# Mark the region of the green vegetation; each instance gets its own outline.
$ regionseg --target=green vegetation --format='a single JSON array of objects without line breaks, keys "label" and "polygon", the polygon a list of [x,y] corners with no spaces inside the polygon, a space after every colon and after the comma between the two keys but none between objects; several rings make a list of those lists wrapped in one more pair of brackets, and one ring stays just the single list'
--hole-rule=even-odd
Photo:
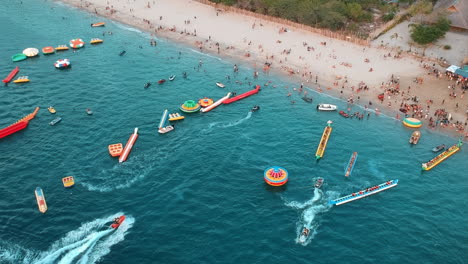
[{"label": "green vegetation", "polygon": [[284,18],[295,22],[316,27],[327,28],[333,30],[341,30],[356,31],[361,23],[373,21],[372,9],[379,10],[383,13],[389,12],[394,16],[394,10],[381,0],[210,0],[210,1],[245,9],[258,13]]},{"label": "green vegetation", "polygon": [[451,48],[451,46],[449,45],[444,45],[443,49],[444,48],[446,50],[450,50]]},{"label": "green vegetation", "polygon": [[450,26],[450,21],[445,18],[439,18],[435,24],[414,24],[410,26],[412,26],[411,33],[411,37],[415,42],[419,44],[424,45],[431,43],[444,36],[447,31],[449,30]]}]

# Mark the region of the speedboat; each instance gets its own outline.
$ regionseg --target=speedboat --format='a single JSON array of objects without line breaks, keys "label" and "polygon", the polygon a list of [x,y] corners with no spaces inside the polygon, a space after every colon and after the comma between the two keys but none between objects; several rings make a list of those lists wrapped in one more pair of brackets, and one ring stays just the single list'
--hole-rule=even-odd
[{"label": "speedboat", "polygon": [[57,113],[56,112],[55,108],[51,106],[49,106],[48,109],[49,112],[53,114]]},{"label": "speedboat", "polygon": [[316,188],[320,188],[323,184],[324,180],[323,178],[319,177],[316,181],[314,185]]},{"label": "speedboat", "polygon": [[414,131],[411,136],[409,142],[411,144],[417,144],[420,138],[421,134],[419,131]]},{"label": "speedboat", "polygon": [[334,111],[338,108],[337,107],[336,105],[328,104],[319,104],[318,106],[317,104],[317,109],[321,111]]},{"label": "speedboat", "polygon": [[124,50],[120,52],[119,55],[120,56],[122,56],[127,52]]},{"label": "speedboat", "polygon": [[169,78],[170,81],[173,81],[175,79],[176,75],[171,75]]},{"label": "speedboat", "polygon": [[125,216],[123,214],[122,216],[115,218],[113,223],[112,223],[110,227],[114,229],[117,229],[124,221],[125,220]]},{"label": "speedboat", "polygon": [[144,88],[149,88],[147,87],[151,86],[151,82],[147,82],[146,84],[145,82]]},{"label": "speedboat", "polygon": [[302,97],[303,100],[309,103],[312,103],[313,102],[313,98],[304,96],[305,97]]},{"label": "speedboat", "polygon": [[162,84],[167,80],[163,79],[160,79],[158,82],[158,84]]},{"label": "speedboat", "polygon": [[52,126],[61,121],[63,119],[59,117],[58,117],[54,119],[49,123],[51,126]]},{"label": "speedboat", "polygon": [[342,110],[340,110],[339,113],[340,115],[346,118],[349,118],[349,114],[348,114]]},{"label": "speedboat", "polygon": [[303,244],[304,243],[305,243],[310,233],[310,230],[308,228],[304,227],[302,231],[300,236],[299,237],[299,242]]},{"label": "speedboat", "polygon": [[436,153],[437,152],[444,150],[446,148],[445,144],[443,144],[438,146],[437,146],[432,149],[432,152]]},{"label": "speedboat", "polygon": [[252,109],[251,111],[254,112],[260,110],[260,107],[257,105],[255,105]]},{"label": "speedboat", "polygon": [[93,112],[90,108],[86,108],[86,112],[88,115],[92,115],[93,113]]},{"label": "speedboat", "polygon": [[97,23],[93,23],[92,22],[91,27],[100,27],[105,26],[105,22],[98,22]]},{"label": "speedboat", "polygon": [[224,84],[220,82],[216,82],[216,85],[221,88],[224,88],[226,86]]}]

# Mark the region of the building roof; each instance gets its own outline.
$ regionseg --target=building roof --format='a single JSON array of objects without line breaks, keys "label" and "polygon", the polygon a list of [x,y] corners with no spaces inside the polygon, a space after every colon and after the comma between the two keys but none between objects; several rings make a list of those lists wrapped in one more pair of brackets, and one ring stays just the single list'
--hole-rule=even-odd
[{"label": "building roof", "polygon": [[448,18],[451,22],[451,26],[460,28],[464,29],[468,29],[468,1],[464,0],[439,0],[434,7],[434,9],[441,8],[445,9],[451,13],[448,17]]}]

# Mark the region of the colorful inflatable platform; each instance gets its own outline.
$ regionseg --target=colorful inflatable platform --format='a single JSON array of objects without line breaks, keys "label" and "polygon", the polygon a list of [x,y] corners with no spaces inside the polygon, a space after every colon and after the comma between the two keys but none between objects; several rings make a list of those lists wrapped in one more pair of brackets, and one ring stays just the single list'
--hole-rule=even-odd
[{"label": "colorful inflatable platform", "polygon": [[422,126],[422,121],[418,120],[420,119],[412,118],[403,118],[405,119],[401,122],[406,126],[412,128],[418,128]]},{"label": "colorful inflatable platform", "polygon": [[274,167],[267,168],[264,172],[264,179],[266,183],[272,186],[281,186],[287,183],[288,179],[288,174],[287,170],[281,167],[277,166],[272,166]]},{"label": "colorful inflatable platform", "polygon": [[460,150],[460,148],[462,145],[463,144],[461,140],[458,143],[449,148],[445,151],[440,154],[428,162],[426,163],[422,163],[422,170],[428,171],[429,170],[430,170],[439,164],[443,161],[451,156]]},{"label": "colorful inflatable platform", "polygon": [[199,104],[193,100],[188,100],[184,102],[185,103],[181,105],[180,110],[187,113],[191,113],[198,112],[200,109],[201,108]]},{"label": "colorful inflatable platform", "polygon": [[322,135],[322,137],[316,152],[316,159],[318,160],[323,157],[327,144],[329,138],[332,131],[332,126],[331,128],[332,121],[330,120],[328,121],[327,122],[327,126],[326,126]]}]

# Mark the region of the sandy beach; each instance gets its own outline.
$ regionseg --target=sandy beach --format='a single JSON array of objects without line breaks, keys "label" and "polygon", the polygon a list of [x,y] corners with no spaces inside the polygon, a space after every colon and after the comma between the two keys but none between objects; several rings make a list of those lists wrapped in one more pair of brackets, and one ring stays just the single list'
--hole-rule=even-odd
[{"label": "sandy beach", "polygon": [[[320,92],[325,92],[373,110],[378,109],[398,119],[404,118],[405,114],[399,110],[404,108],[408,115],[420,118],[435,129],[446,126],[451,131],[462,134],[467,130],[468,101],[464,96],[460,83],[455,79],[445,76],[445,69],[438,65],[432,60],[419,58],[406,53],[397,53],[394,48],[378,46],[379,40],[369,46],[363,46],[340,40],[330,38],[307,31],[290,27],[233,12],[228,12],[195,1],[183,0],[162,1],[118,0],[109,1],[105,0],[61,0],[69,4],[141,29],[160,37],[189,44],[204,52],[218,54],[244,60],[254,67],[261,75],[263,71],[282,72],[297,82],[297,87],[289,87],[285,92],[285,96],[291,96],[292,102],[302,96],[307,88],[315,87]],[[383,101],[378,101],[378,95],[384,93]]]}]

